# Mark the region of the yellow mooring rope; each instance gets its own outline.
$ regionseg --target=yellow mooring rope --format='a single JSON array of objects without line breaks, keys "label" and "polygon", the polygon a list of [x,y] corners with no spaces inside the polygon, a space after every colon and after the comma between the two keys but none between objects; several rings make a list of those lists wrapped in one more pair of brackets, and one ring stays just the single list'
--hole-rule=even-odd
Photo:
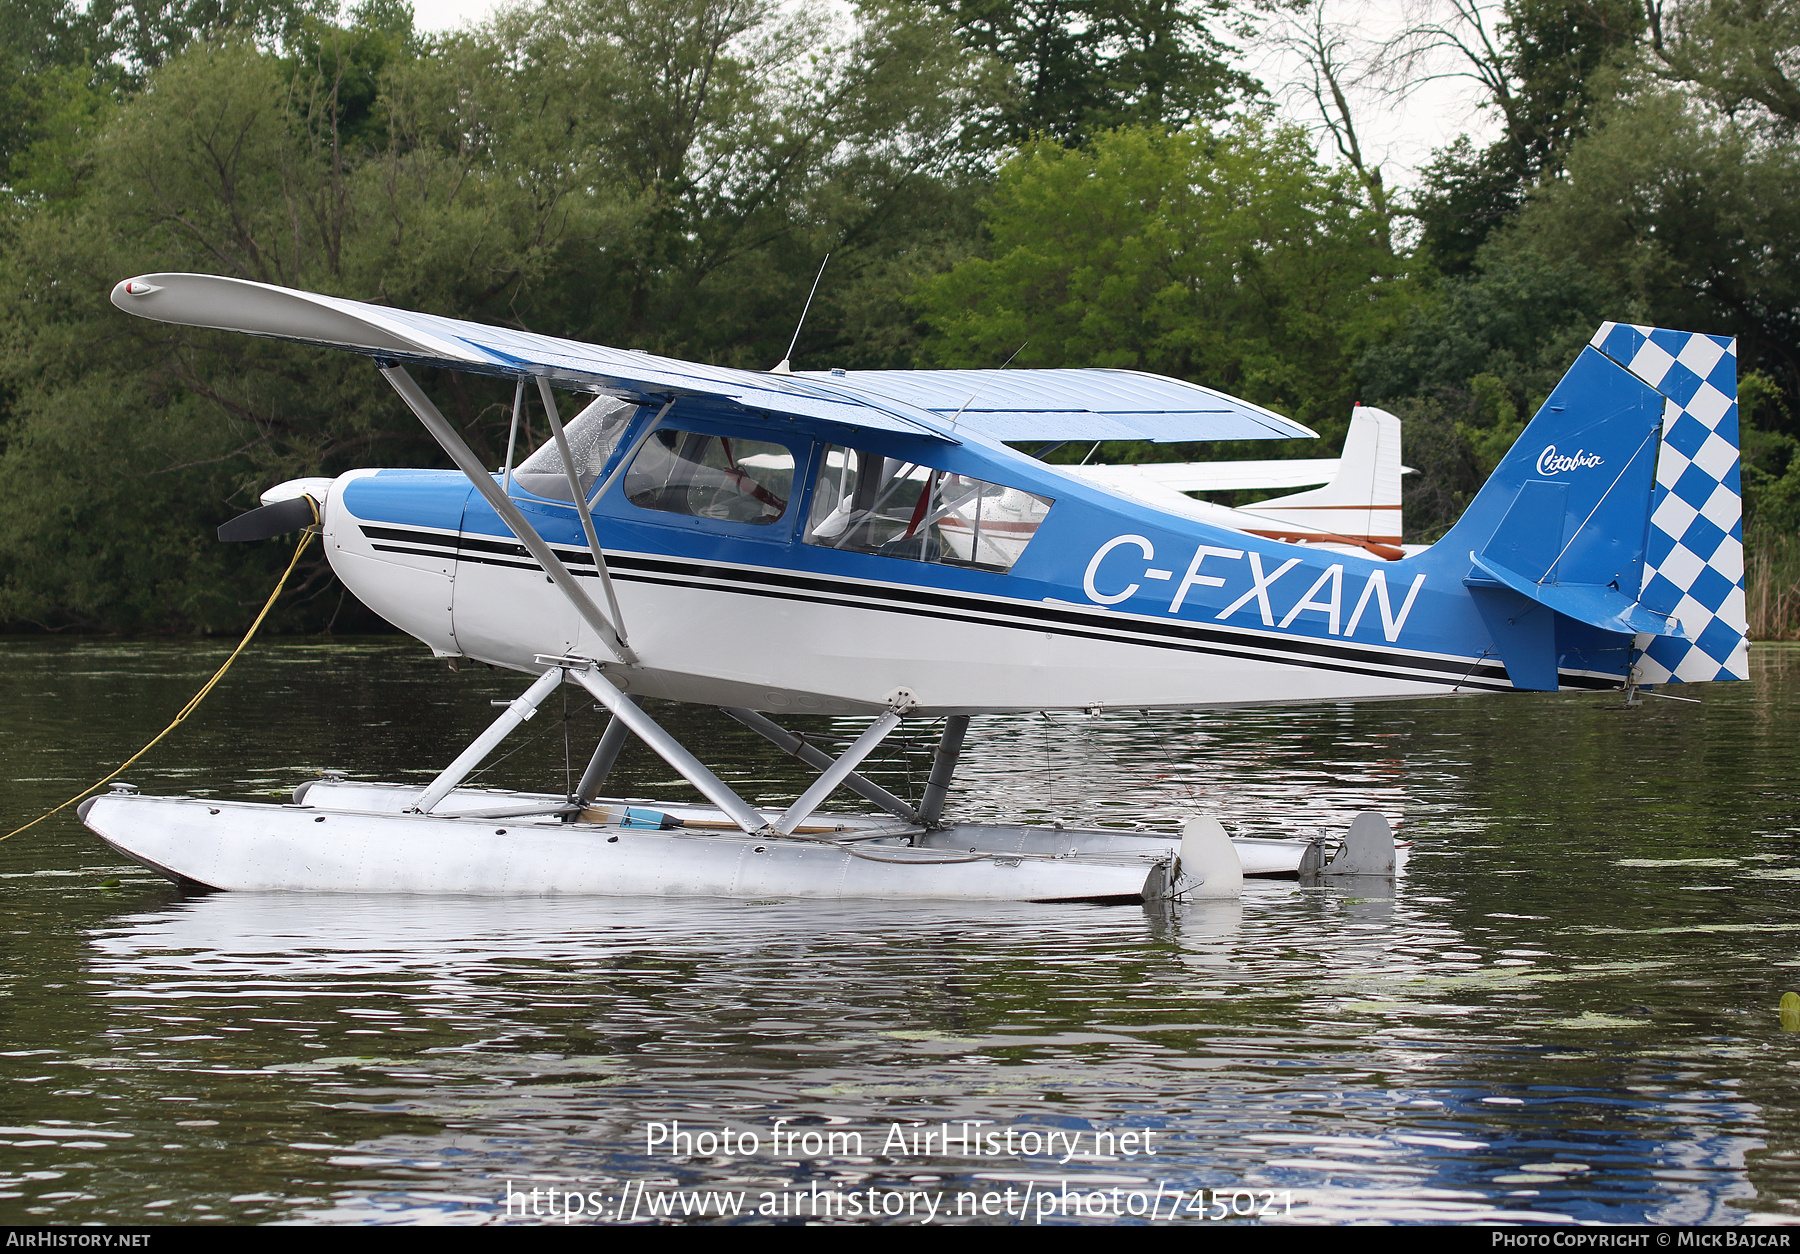
[{"label": "yellow mooring rope", "polygon": [[186,719],[220,681],[254,636],[278,598],[316,532],[315,527],[308,527],[303,534],[285,571],[238,646],[222,665],[162,731],[116,769],[81,792],[22,826],[0,837],[3,841],[23,832],[90,795],[117,777],[139,760]]}]

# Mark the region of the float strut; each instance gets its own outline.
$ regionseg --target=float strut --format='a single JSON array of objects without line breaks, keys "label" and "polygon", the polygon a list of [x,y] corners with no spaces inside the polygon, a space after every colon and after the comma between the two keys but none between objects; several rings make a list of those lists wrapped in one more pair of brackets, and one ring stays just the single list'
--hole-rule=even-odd
[{"label": "float strut", "polygon": [[[820,771],[831,768],[833,760],[826,753],[757,712],[740,707],[720,707],[724,713],[761,735],[782,750]],[[913,807],[858,772],[853,771],[843,779],[843,784],[857,794],[909,823],[919,823],[920,815]]]},{"label": "float strut", "polygon": [[931,769],[918,812],[919,821],[930,828],[939,825],[951,782],[962,751],[970,720],[968,715],[954,715],[948,717],[933,759]]},{"label": "float strut", "polygon": [[775,830],[784,835],[791,835],[855,769],[901,722],[901,715],[896,709],[889,709],[877,718],[873,724],[827,768],[813,784],[782,815],[775,823]]},{"label": "float strut", "polygon": [[616,687],[590,661],[581,669],[570,669],[571,677],[613,713],[613,717],[680,774],[747,834],[763,834],[769,829],[764,818]]},{"label": "float strut", "polygon": [[607,725],[576,789],[576,799],[585,802],[595,798],[608,777],[630,733],[623,721],[614,715]]},{"label": "float strut", "polygon": [[518,698],[442,772],[422,792],[412,809],[415,813],[427,814],[467,777],[470,772],[513,730],[536,713],[538,705],[564,681],[564,670],[552,666]]}]

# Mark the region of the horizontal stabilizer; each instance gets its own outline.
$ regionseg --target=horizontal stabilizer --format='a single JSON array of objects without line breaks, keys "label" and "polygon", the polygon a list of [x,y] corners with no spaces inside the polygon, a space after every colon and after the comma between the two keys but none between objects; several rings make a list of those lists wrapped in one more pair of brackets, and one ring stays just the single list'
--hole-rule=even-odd
[{"label": "horizontal stabilizer", "polygon": [[1470,587],[1501,586],[1578,621],[1603,630],[1628,634],[1646,634],[1682,638],[1685,633],[1680,623],[1666,615],[1655,613],[1610,585],[1568,584],[1536,584],[1517,572],[1472,553],[1471,560],[1477,574],[1464,581]]}]

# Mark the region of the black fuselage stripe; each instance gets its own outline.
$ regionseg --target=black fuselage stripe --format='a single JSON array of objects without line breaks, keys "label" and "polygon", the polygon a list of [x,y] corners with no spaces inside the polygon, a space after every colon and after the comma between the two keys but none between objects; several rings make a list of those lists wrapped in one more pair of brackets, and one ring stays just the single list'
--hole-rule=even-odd
[{"label": "black fuselage stripe", "polygon": [[[1003,621],[947,611],[900,605],[867,605],[788,590],[766,589],[740,585],[723,588],[674,578],[619,573],[614,576],[616,581],[719,591],[791,601],[798,601],[1016,630],[1042,632],[1065,637],[1226,657],[1238,660],[1315,669],[1387,679],[1436,684],[1449,682],[1429,676],[1406,675],[1295,656],[1257,656],[1246,652],[1171,639],[1131,638],[1072,628]],[[1495,691],[1512,691],[1510,684],[1495,685],[1483,682],[1464,682],[1461,687]]]},{"label": "black fuselage stripe", "polygon": [[[788,599],[1081,638],[1341,672],[1363,676],[1492,691],[1511,691],[1503,668],[1487,663],[1441,662],[1404,655],[1355,653],[1342,661],[1343,651],[1301,643],[1263,646],[1187,624],[1109,623],[1100,631],[1082,629],[1086,615],[1011,604],[1002,612],[983,604],[980,616],[946,610],[945,605],[961,608],[961,599],[887,588],[872,593],[859,589],[851,596],[869,596],[874,602],[846,600],[841,585],[781,575],[760,576],[730,568],[609,554],[609,568],[617,581],[735,592],[777,599]],[[378,550],[542,572],[523,545],[511,542],[364,526],[364,534],[440,545],[427,551],[375,544]],[[552,549],[560,559],[573,566],[586,565],[592,575],[593,559],[586,551]],[[695,575],[728,581],[730,588],[695,581]],[[1404,672],[1371,669],[1385,664]],[[1006,617],[1023,618],[1028,622],[1006,621]],[[496,555],[479,557],[469,550]]]},{"label": "black fuselage stripe", "polygon": [[[985,602],[969,603],[968,599],[951,594],[882,587],[877,591],[858,588],[849,595],[867,597],[885,603],[899,602],[930,607],[945,605],[1026,620],[1036,630],[1057,630],[1062,626],[1108,632],[1203,642],[1228,651],[1265,650],[1279,654],[1285,660],[1302,654],[1355,667],[1388,666],[1461,678],[1471,672],[1467,660],[1422,658],[1414,655],[1340,646],[1293,637],[1271,642],[1188,622],[1148,622],[1137,619],[1102,618],[1080,611],[1005,601],[1003,610]],[[805,591],[845,594],[841,585],[781,574],[761,575],[697,563],[678,565],[660,561],[623,557],[616,562],[617,569],[634,569],[676,577],[706,577],[737,583],[765,584]],[[1475,671],[1496,679],[1505,674],[1501,666],[1477,663]]]},{"label": "black fuselage stripe", "polygon": [[[838,597],[865,597],[877,603],[870,608],[886,608],[896,601],[931,607],[951,606],[968,611],[1118,633],[1202,641],[1230,651],[1265,649],[1287,659],[1299,653],[1337,661],[1356,667],[1381,666],[1454,678],[1460,682],[1478,678],[1505,682],[1504,666],[1480,659],[1437,658],[1289,637],[1267,644],[1236,632],[1188,622],[1161,623],[1107,618],[1103,620],[1078,608],[1060,609],[1008,601],[1003,611],[984,601],[973,604],[956,594],[864,585],[848,592],[841,582],[763,571],[751,572],[699,562],[612,555],[608,559],[610,572],[634,570],[681,578],[712,578],[740,585],[775,586]],[[515,562],[482,562],[540,570],[524,548],[515,542],[365,527],[367,535],[457,546],[462,560],[483,561],[466,555],[471,550],[514,558]],[[557,552],[568,565],[593,569],[592,556],[583,549]]]},{"label": "black fuselage stripe", "polygon": [[[765,572],[750,572],[703,563],[607,554],[609,569],[616,581],[729,592],[1021,630],[1325,670],[1370,677],[1490,691],[1513,691],[1503,666],[1477,659],[1474,663],[1363,650],[1299,640],[1264,645],[1193,624],[1110,622],[1097,631],[1091,615],[1006,602],[1004,610],[983,603],[975,613],[966,612],[966,597],[865,585],[850,591],[837,582]],[[368,538],[399,540],[434,546],[426,549],[374,544],[374,550],[540,572],[543,568],[516,542],[364,525],[361,529]],[[1571,687],[1609,689],[1618,686],[1616,680],[1565,673],[1560,682]],[[594,558],[584,550],[553,550],[560,559],[572,566],[587,566],[591,578]],[[696,580],[717,579],[728,586]]]}]

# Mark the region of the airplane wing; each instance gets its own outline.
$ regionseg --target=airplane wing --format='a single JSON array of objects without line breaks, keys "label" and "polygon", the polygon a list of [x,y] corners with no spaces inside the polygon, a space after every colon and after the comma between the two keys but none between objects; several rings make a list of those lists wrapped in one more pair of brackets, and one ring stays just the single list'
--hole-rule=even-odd
[{"label": "airplane wing", "polygon": [[1329,483],[1336,474],[1340,458],[1188,463],[1154,463],[1130,465],[1093,465],[1062,468],[1083,478],[1130,492],[1135,484],[1154,484],[1178,492],[1296,488]]},{"label": "airplane wing", "polygon": [[245,333],[340,349],[380,358],[492,375],[545,377],[556,383],[645,400],[686,395],[715,397],[760,410],[958,443],[958,428],[1001,440],[1070,439],[1180,441],[1312,437],[1312,430],[1268,410],[1197,385],[1140,372],[1084,369],[766,373],[706,365],[219,276],[160,272],[125,280],[113,288],[112,303],[125,312],[166,323]]},{"label": "airplane wing", "polygon": [[1016,370],[893,370],[802,372],[795,376],[820,381],[855,393],[924,409],[957,426],[1001,441],[1064,441],[1087,440],[1171,442],[1300,438],[1316,438],[1316,431],[1272,411],[1196,384],[1141,372],[1113,369],[1020,369]]},{"label": "airplane wing", "polygon": [[908,406],[841,392],[806,379],[713,366],[327,296],[222,276],[158,273],[121,281],[112,291],[112,303],[125,312],[166,323],[245,333],[346,350],[382,358],[492,375],[547,377],[566,386],[594,389],[643,400],[684,395],[719,397],[750,408],[959,443],[946,425]]}]

